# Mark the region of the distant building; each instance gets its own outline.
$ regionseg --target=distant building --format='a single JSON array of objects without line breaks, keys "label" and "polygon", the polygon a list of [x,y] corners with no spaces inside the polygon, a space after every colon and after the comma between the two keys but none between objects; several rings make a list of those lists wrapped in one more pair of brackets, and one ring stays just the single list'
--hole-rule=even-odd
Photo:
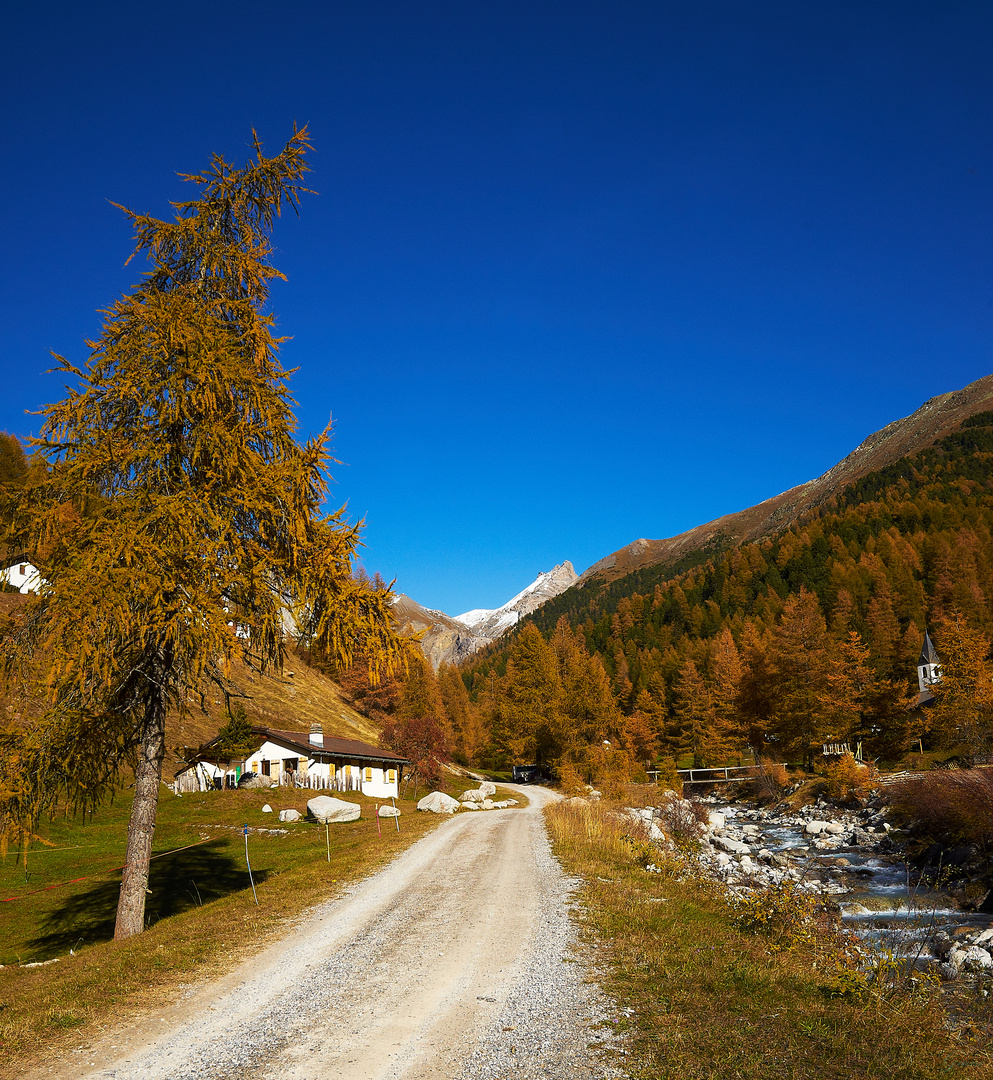
[{"label": "distant building", "polygon": [[20,562],[0,570],[0,582],[14,588],[21,594],[37,593],[42,583],[38,569],[33,565],[27,562]]},{"label": "distant building", "polygon": [[940,683],[942,678],[940,660],[927,631],[925,637],[917,667],[920,693],[917,704],[922,705],[934,699],[930,688],[934,685]]},{"label": "distant building", "polygon": [[249,772],[265,777],[275,786],[338,791],[357,791],[374,798],[398,797],[403,767],[410,764],[409,760],[392,752],[358,741],[324,735],[320,724],[315,724],[309,733],[257,727],[252,729],[257,748],[238,762],[210,756],[210,743],[205,746],[201,762],[183,767],[176,775],[175,791],[195,791],[224,786],[236,786]]}]

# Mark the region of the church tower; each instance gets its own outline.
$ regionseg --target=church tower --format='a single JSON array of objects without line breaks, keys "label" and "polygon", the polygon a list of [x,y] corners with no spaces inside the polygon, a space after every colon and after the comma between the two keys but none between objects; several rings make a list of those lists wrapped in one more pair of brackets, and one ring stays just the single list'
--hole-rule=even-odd
[{"label": "church tower", "polygon": [[919,688],[922,693],[929,690],[932,685],[941,681],[941,673],[940,660],[928,633],[926,631],[921,654],[918,663]]}]

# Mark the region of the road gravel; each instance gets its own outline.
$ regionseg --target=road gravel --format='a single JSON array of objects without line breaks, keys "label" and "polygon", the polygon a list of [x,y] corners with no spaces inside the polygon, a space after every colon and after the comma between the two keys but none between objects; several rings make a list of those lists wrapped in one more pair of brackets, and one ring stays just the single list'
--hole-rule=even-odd
[{"label": "road gravel", "polygon": [[194,988],[181,1000],[33,1075],[55,1080],[72,1077],[111,1080],[221,1080],[243,1076],[265,1080],[429,1080],[502,1080],[511,1076],[539,1080],[600,1080],[622,1076],[624,1052],[616,1008],[597,984],[568,912],[577,881],[568,878],[551,854],[541,810],[556,795],[542,788],[527,788],[528,808],[459,814],[413,845],[387,868],[309,913],[294,929],[220,979]]}]

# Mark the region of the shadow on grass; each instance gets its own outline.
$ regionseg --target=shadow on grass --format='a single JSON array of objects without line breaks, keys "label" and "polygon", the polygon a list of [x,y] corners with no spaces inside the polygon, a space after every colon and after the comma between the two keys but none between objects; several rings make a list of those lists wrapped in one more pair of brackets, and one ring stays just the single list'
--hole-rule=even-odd
[{"label": "shadow on grass", "polygon": [[[158,921],[250,887],[249,875],[243,862],[226,852],[213,849],[211,843],[154,861],[150,867],[149,894],[146,899],[146,928]],[[120,885],[120,871],[114,876],[68,898],[47,916],[37,937],[29,941],[32,948],[47,956],[65,954],[69,949],[113,938]],[[268,872],[252,868],[256,885],[265,880]]]}]

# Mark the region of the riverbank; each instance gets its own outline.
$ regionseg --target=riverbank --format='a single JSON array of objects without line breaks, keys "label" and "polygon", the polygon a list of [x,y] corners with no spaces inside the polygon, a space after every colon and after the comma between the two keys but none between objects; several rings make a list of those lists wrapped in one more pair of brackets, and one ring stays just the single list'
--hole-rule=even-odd
[{"label": "riverbank", "polygon": [[[832,897],[788,887],[790,866],[767,865],[782,872],[778,902],[758,904],[752,911],[734,903],[727,885],[699,872],[683,851],[701,851],[697,815],[683,806],[667,823],[674,850],[650,836],[660,823],[601,802],[571,799],[546,811],[556,852],[568,870],[585,879],[576,916],[611,965],[609,988],[624,1010],[633,1057],[630,1072],[634,1077],[764,1080],[773,1076],[801,1080],[853,1076],[894,1080],[934,1080],[951,1074],[981,1080],[993,1071],[993,1009],[984,1016],[982,1003],[952,1020],[937,980],[922,978],[901,991],[886,983],[873,984],[859,976],[857,957],[845,956],[832,929],[837,920],[821,901]],[[730,866],[715,857],[715,866]]]}]

